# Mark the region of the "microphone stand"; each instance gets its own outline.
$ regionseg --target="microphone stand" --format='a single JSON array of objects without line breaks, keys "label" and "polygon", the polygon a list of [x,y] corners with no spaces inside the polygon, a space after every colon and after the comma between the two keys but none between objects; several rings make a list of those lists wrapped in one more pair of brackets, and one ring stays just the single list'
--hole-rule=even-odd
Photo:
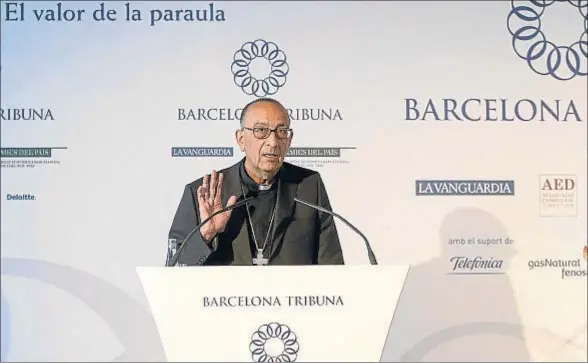
[{"label": "microphone stand", "polygon": [[309,207],[317,210],[335,217],[339,219],[360,236],[364,241],[370,263],[372,265],[378,265],[378,263],[370,244],[368,240],[362,232],[360,231],[348,221],[344,218],[336,213],[319,206],[299,199],[295,197],[294,200],[299,203],[303,204]]}]

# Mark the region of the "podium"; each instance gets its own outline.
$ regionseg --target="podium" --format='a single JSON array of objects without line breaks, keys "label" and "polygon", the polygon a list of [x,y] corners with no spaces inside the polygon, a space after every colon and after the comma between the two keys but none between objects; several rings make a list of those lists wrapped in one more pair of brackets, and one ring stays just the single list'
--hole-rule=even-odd
[{"label": "podium", "polygon": [[165,267],[146,267],[137,269],[161,337],[168,361],[213,362],[379,362],[388,331],[408,270],[408,266],[379,266],[281,266]]}]

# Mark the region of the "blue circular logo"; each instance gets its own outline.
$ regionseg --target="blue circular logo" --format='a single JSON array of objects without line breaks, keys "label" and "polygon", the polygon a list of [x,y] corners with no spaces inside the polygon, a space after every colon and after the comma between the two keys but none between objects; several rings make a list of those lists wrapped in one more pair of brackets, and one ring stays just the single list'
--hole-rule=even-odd
[{"label": "blue circular logo", "polygon": [[296,335],[287,325],[274,322],[262,325],[252,334],[250,345],[250,350],[252,357],[252,361],[257,362],[296,362],[299,346]]},{"label": "blue circular logo", "polygon": [[[234,82],[238,86],[248,95],[254,95],[258,97],[263,97],[275,94],[286,82],[287,76],[289,72],[289,67],[286,61],[286,54],[274,43],[259,39],[252,42],[247,42],[238,50],[234,54],[231,68],[234,78]],[[258,59],[265,59],[271,68],[269,74],[263,78],[255,78],[250,71],[250,66],[252,61]]]},{"label": "blue circular logo", "polygon": [[[577,76],[587,76],[588,68],[588,0],[539,0],[519,1],[511,0],[511,10],[508,15],[507,26],[512,38],[512,45],[516,53],[521,59],[525,60],[534,72],[541,75],[549,75],[558,80],[569,80]],[[541,19],[547,8],[556,2],[565,3],[578,9],[579,17],[583,18],[582,27],[577,41],[567,45],[557,45],[549,41],[543,32]],[[570,19],[571,23],[576,19]]]}]

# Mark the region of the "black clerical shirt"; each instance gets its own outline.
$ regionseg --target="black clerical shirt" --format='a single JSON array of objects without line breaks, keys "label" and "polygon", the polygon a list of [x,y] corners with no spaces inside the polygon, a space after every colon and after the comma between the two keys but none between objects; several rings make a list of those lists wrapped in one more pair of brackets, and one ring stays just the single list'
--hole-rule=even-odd
[{"label": "black clerical shirt", "polygon": [[[248,197],[257,197],[248,204],[249,213],[244,222],[247,226],[251,251],[254,258],[257,254],[257,249],[263,249],[264,253],[264,257],[268,257],[273,241],[272,231],[277,223],[275,215],[271,228],[270,225],[275,207],[277,196],[277,182],[274,182],[268,190],[260,190],[260,186],[247,174],[243,163],[240,164],[240,176],[244,194]],[[255,238],[250,227],[252,226],[255,233]],[[248,219],[250,214],[251,220]],[[257,240],[257,247],[255,242]]]},{"label": "black clerical shirt", "polygon": [[[252,224],[256,232],[256,236],[260,245],[264,243],[274,205],[279,205],[275,217],[273,232],[265,249],[263,264],[274,265],[328,265],[345,264],[335,224],[332,216],[308,207],[297,205],[295,198],[313,203],[326,209],[331,209],[325,186],[319,173],[315,171],[284,162],[279,172],[279,176],[268,191],[259,191],[259,187],[245,172],[242,160],[220,171],[225,176],[221,196],[223,206],[231,196],[240,196],[244,191],[253,195],[259,194],[260,199],[251,201]],[[196,192],[203,183],[204,178],[200,178],[186,185],[169,233],[169,238],[185,241],[185,247],[179,256],[178,263],[190,266],[217,265],[237,265],[246,266],[257,265],[257,254],[245,208],[234,209],[224,231],[216,236],[212,244],[205,243],[198,233],[191,234],[195,226],[200,222]]]}]

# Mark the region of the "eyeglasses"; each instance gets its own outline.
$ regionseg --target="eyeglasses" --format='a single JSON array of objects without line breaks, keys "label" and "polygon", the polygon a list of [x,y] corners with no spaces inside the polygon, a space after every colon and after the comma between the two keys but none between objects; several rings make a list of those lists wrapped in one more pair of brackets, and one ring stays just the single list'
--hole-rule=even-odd
[{"label": "eyeglasses", "polygon": [[253,132],[254,137],[258,139],[267,139],[273,131],[275,132],[277,139],[287,139],[291,137],[293,132],[293,129],[282,128],[272,129],[265,127],[258,127],[252,128],[244,127],[242,128]]}]

